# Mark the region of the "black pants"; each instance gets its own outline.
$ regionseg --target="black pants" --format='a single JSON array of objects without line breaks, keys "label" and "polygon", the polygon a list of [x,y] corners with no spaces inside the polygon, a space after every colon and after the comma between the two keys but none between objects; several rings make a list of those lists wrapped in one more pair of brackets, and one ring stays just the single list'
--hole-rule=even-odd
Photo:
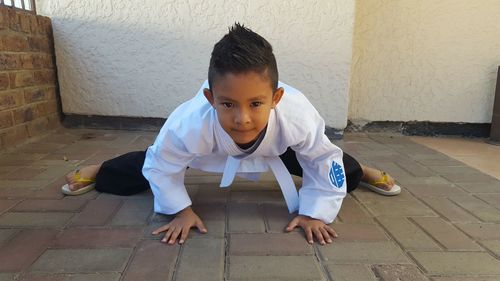
[{"label": "black pants", "polygon": [[[104,162],[96,176],[96,183],[95,187],[97,191],[119,195],[132,195],[143,191],[150,188],[149,183],[144,177],[142,173],[142,169],[145,159],[146,151],[137,151],[128,153]],[[347,192],[350,192],[357,187],[363,175],[360,165],[355,159],[344,152],[343,160],[347,184]],[[292,149],[288,148],[286,152],[279,156],[291,174],[302,177],[302,169],[296,157],[295,153]]]}]

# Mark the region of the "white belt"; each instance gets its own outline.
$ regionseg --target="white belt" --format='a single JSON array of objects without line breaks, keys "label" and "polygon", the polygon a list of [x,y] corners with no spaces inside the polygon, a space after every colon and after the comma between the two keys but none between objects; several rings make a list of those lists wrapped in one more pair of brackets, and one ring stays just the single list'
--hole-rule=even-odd
[{"label": "white belt", "polygon": [[[294,183],[291,176],[286,167],[282,161],[279,157],[267,157],[266,160],[277,180],[279,184],[289,211],[291,213],[297,211],[299,208],[299,199],[297,191]],[[226,187],[230,185],[233,181],[240,164],[240,159],[235,158],[231,156],[228,156],[220,186],[221,187]]]}]

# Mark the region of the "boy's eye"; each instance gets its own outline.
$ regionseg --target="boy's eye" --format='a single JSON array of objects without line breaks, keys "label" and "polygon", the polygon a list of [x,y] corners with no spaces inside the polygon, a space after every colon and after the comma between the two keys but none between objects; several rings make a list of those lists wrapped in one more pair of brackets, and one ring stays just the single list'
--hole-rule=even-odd
[{"label": "boy's eye", "polygon": [[220,103],[226,108],[232,108],[233,106],[233,104],[229,102],[222,102],[224,103]]},{"label": "boy's eye", "polygon": [[252,102],[251,105],[253,107],[257,107],[262,105],[264,103],[260,102]]}]

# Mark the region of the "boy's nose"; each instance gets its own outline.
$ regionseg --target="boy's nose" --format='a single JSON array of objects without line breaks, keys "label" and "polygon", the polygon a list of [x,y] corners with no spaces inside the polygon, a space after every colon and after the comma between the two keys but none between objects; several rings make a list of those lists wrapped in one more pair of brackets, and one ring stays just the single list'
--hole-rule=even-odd
[{"label": "boy's nose", "polygon": [[243,110],[239,110],[241,111],[238,111],[235,117],[235,123],[240,124],[245,124],[250,123],[251,120],[250,115],[247,111]]}]

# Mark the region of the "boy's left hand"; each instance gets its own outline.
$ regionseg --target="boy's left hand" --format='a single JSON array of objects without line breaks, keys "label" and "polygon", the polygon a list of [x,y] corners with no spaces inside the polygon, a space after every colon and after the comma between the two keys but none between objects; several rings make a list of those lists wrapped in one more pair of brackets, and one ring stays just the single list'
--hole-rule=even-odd
[{"label": "boy's left hand", "polygon": [[290,222],[286,228],[286,231],[291,232],[295,227],[299,226],[305,231],[307,241],[311,244],[313,243],[313,234],[322,246],[328,243],[333,243],[332,237],[336,238],[338,236],[334,229],[327,225],[322,221],[306,216],[298,215]]}]

